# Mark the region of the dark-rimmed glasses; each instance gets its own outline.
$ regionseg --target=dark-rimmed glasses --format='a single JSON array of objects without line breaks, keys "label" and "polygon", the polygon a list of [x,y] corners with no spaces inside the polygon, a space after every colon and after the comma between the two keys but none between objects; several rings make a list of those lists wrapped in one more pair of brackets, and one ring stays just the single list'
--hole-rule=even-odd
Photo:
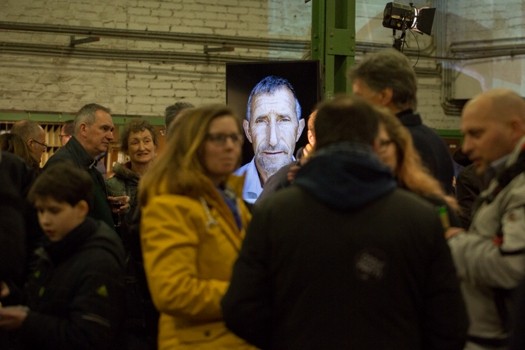
[{"label": "dark-rimmed glasses", "polygon": [[37,144],[45,148],[46,150],[48,147],[48,145],[44,143],[38,141],[34,139],[32,139],[30,140]]},{"label": "dark-rimmed glasses", "polygon": [[394,141],[390,139],[380,139],[379,142],[379,148],[382,150],[386,149],[389,145],[393,143]]},{"label": "dark-rimmed glasses", "polygon": [[222,146],[226,144],[226,143],[229,138],[233,142],[231,143],[238,145],[238,144],[242,144],[244,140],[242,135],[238,133],[224,134],[226,133],[209,133],[206,135],[206,139],[214,144]]}]

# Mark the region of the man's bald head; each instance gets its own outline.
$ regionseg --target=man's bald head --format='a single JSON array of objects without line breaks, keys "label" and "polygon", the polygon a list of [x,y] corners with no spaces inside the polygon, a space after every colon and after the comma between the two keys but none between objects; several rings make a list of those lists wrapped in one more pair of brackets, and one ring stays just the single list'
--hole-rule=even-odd
[{"label": "man's bald head", "polygon": [[493,89],[478,95],[468,102],[465,106],[462,113],[461,130],[464,135],[462,150],[473,162],[479,174],[483,173],[497,160],[511,153],[525,133],[525,102],[521,96],[509,89]]}]

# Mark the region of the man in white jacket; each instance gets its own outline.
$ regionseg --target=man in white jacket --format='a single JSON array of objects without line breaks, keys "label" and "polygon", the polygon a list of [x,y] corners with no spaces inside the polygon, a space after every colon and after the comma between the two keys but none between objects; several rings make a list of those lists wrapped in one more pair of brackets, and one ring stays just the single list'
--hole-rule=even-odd
[{"label": "man in white jacket", "polygon": [[473,162],[479,175],[483,176],[487,187],[480,195],[471,225],[468,232],[457,230],[447,232],[447,237],[462,285],[462,289],[470,318],[469,341],[465,349],[506,349],[507,339],[512,328],[509,315],[512,313],[511,292],[525,277],[525,102],[520,95],[506,89],[495,89],[480,94],[467,103],[462,114],[461,129],[464,135],[463,150]]}]

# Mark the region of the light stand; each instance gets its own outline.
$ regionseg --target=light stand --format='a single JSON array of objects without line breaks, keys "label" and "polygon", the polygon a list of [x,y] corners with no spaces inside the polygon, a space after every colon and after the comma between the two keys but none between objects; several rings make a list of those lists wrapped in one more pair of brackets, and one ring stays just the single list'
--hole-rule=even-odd
[{"label": "light stand", "polygon": [[[436,8],[424,8],[418,9],[414,7],[413,3],[406,5],[394,2],[388,2],[384,10],[382,23],[384,27],[393,29],[393,34],[394,38],[393,47],[399,51],[403,51],[403,49],[406,44],[406,30],[413,30],[423,34],[431,35],[431,29]],[[398,37],[396,37],[396,30],[400,30],[402,34]]]}]

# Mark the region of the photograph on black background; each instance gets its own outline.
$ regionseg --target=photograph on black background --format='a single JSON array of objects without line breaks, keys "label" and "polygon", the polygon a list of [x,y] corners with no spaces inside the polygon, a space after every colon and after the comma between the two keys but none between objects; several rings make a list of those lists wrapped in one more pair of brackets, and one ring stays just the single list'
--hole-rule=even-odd
[{"label": "photograph on black background", "polygon": [[284,62],[244,63],[232,63],[226,65],[226,79],[227,103],[243,120],[243,128],[245,140],[243,147],[243,157],[242,166],[236,171],[237,175],[245,174],[245,183],[243,191],[243,198],[250,203],[254,203],[260,194],[267,179],[282,167],[294,161],[296,152],[307,143],[306,132],[306,120],[320,99],[320,80],[319,65],[318,61],[288,61]]}]

